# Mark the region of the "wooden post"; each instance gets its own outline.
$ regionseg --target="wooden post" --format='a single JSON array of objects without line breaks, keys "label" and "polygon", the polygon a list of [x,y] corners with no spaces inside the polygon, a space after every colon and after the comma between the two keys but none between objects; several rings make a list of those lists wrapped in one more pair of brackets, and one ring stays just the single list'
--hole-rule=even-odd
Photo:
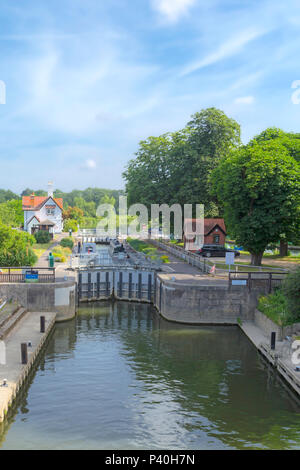
[{"label": "wooden post", "polygon": [[91,278],[91,274],[89,271],[88,276],[88,298],[89,300],[92,296],[92,287]]},{"label": "wooden post", "polygon": [[270,294],[272,290],[272,273],[269,273],[269,278],[268,293]]},{"label": "wooden post", "polygon": [[21,363],[23,364],[27,364],[28,362],[28,358],[27,343],[21,343]]},{"label": "wooden post", "polygon": [[133,298],[132,297],[132,273],[129,273],[129,280],[128,295],[129,299]]},{"label": "wooden post", "polygon": [[138,298],[141,299],[142,297],[142,275],[140,272],[138,275]]},{"label": "wooden post", "polygon": [[151,302],[152,286],[152,275],[150,274],[148,274],[148,301]]},{"label": "wooden post", "polygon": [[99,272],[97,272],[97,298],[100,298],[100,277],[101,273]]},{"label": "wooden post", "polygon": [[45,333],[45,316],[41,316],[40,319],[40,331],[41,333]]},{"label": "wooden post", "polygon": [[276,340],[276,332],[272,332],[271,335],[271,350],[275,350]]},{"label": "wooden post", "polygon": [[106,295],[108,298],[110,294],[109,289],[109,272],[106,272]]},{"label": "wooden post", "polygon": [[81,299],[82,295],[82,273],[79,273],[78,280],[78,302]]},{"label": "wooden post", "polygon": [[119,274],[119,297],[122,298],[123,294],[123,274],[121,271]]}]

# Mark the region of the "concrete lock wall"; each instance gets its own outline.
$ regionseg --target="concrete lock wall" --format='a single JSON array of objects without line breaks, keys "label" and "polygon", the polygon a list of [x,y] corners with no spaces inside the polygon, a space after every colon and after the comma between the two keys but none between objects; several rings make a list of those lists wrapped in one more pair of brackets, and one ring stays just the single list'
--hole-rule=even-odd
[{"label": "concrete lock wall", "polygon": [[158,276],[156,288],[155,305],[162,316],[168,320],[178,322],[198,324],[204,323],[209,324],[237,324],[239,320],[244,321],[249,321],[253,320],[258,298],[261,294],[261,290],[252,290],[250,293],[245,286],[233,286],[230,291],[227,286],[212,286],[191,285],[163,280]]},{"label": "concrete lock wall", "polygon": [[274,332],[276,333],[276,337],[278,341],[282,341],[286,336],[292,335],[296,333],[300,330],[300,323],[295,323],[289,326],[282,327],[278,325],[258,310],[256,308],[254,316],[254,323],[258,326],[264,331],[267,336],[271,337],[271,333]]},{"label": "concrete lock wall", "polygon": [[71,319],[75,316],[75,281],[64,281],[66,282],[48,283],[41,284],[37,283],[28,284],[24,283],[6,283],[0,284],[0,297],[16,300],[21,305],[29,311],[44,312],[42,311],[56,312],[57,314],[56,321],[63,321]]}]

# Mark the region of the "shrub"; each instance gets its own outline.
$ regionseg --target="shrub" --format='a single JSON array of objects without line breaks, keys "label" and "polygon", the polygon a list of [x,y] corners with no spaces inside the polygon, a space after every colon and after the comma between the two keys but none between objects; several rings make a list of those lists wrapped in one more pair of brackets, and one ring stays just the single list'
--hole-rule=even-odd
[{"label": "shrub", "polygon": [[27,233],[12,229],[0,223],[0,266],[28,266],[34,265],[38,258],[33,251],[31,247],[35,242],[35,238]]},{"label": "shrub", "polygon": [[271,294],[267,296],[260,296],[258,304],[258,310],[265,314],[269,318],[280,326],[284,326],[293,323],[291,315],[288,308],[287,300],[281,288],[278,288]]},{"label": "shrub", "polygon": [[37,231],[34,235],[35,238],[37,243],[41,244],[45,243],[49,243],[51,239],[51,236],[49,232],[44,230]]},{"label": "shrub", "polygon": [[288,309],[292,317],[295,322],[300,319],[300,265],[295,270],[291,271],[286,277],[282,284],[282,290],[287,300]]},{"label": "shrub", "polygon": [[66,219],[64,222],[64,231],[67,232],[68,232],[71,228],[72,232],[77,232],[78,228],[77,225],[77,221],[73,219]]},{"label": "shrub", "polygon": [[65,262],[66,260],[66,258],[62,255],[57,253],[53,253],[54,260],[57,262]]},{"label": "shrub", "polygon": [[74,242],[73,241],[70,236],[70,238],[63,238],[60,243],[61,246],[63,247],[67,247],[71,249],[71,251],[74,245]]}]

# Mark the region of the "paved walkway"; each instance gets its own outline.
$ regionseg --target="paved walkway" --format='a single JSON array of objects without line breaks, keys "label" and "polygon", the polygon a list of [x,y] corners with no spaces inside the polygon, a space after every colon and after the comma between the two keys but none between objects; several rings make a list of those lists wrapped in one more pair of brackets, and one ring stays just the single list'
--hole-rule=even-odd
[{"label": "paved walkway", "polygon": [[[52,244],[41,256],[35,265],[37,267],[48,267],[49,252],[50,254],[54,247],[58,245],[63,238],[69,237],[69,233],[63,233],[61,234],[57,234],[55,239]],[[65,263],[56,263],[54,264],[56,276],[56,279],[63,280],[66,276],[67,280],[75,278],[75,273],[69,270],[70,263],[68,259]]]},{"label": "paved walkway", "polygon": [[228,285],[228,279],[224,278],[217,278],[212,275],[202,273],[198,268],[189,264],[188,263],[165,250],[158,248],[157,252],[160,256],[164,255],[168,256],[170,262],[162,265],[163,272],[161,276],[166,279],[182,283],[192,284],[211,285]]},{"label": "paved walkway", "polygon": [[[14,398],[19,388],[28,374],[33,364],[36,357],[53,326],[56,318],[56,313],[48,312],[39,313],[37,312],[28,312],[19,322],[9,335],[5,341],[5,352],[2,354],[0,368],[0,422],[3,421],[6,412],[11,402]],[[28,362],[25,366],[21,362],[21,343],[27,343],[31,342],[32,347],[28,347]],[[44,315],[46,322],[46,333],[40,333],[40,315]],[[3,386],[4,378],[7,382],[7,386]]]}]

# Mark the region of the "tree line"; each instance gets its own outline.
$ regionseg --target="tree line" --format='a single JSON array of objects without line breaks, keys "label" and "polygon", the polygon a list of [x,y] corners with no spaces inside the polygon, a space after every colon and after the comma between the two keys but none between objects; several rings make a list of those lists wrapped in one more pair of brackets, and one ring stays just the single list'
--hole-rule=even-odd
[{"label": "tree line", "polygon": [[263,253],[269,244],[281,242],[282,255],[287,248],[287,242],[300,242],[300,133],[291,133],[275,128],[268,128],[246,144],[242,144],[240,125],[222,111],[215,108],[208,108],[194,114],[184,129],[156,137],[152,136],[141,142],[134,158],[129,161],[123,174],[125,181],[129,204],[142,203],[150,208],[151,204],[204,204],[206,217],[224,217],[228,233],[251,254],[251,264],[260,265]]}]

